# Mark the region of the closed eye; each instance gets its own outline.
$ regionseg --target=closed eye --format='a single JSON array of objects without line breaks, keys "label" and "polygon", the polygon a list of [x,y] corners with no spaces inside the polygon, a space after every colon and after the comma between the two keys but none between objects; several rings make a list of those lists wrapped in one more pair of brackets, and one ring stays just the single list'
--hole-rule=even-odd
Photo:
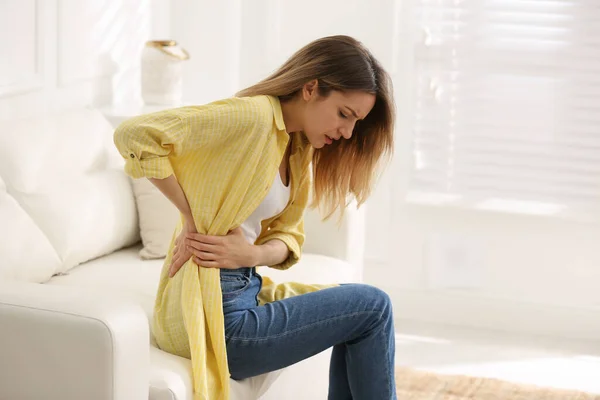
[{"label": "closed eye", "polygon": [[349,117],[347,116],[341,111],[339,111],[340,118],[341,116],[342,118],[346,119]]}]

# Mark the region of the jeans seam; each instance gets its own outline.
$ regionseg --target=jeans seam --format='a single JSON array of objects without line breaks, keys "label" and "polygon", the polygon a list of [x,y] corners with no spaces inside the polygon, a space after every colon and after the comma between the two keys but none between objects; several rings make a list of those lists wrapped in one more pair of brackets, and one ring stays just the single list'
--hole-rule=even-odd
[{"label": "jeans seam", "polygon": [[248,338],[233,336],[224,336],[229,340],[238,340],[250,342],[258,342],[277,338],[286,336],[290,334],[296,333],[309,328],[320,323],[329,322],[345,318],[367,313],[378,313],[383,314],[383,311],[374,310],[369,311],[364,311],[356,312],[349,314],[338,316],[327,319],[314,322],[308,325],[303,326],[296,329],[278,334],[260,338]]},{"label": "jeans seam", "polygon": [[[395,370],[396,369],[392,368],[392,371],[387,371],[386,377],[387,383],[386,381],[388,393],[390,395],[390,399],[392,399],[394,394],[392,391],[393,389],[392,385],[392,381],[390,377],[391,372],[394,376],[394,380],[395,378]],[[390,351],[389,350],[389,346],[386,346],[385,357],[385,363],[386,367],[388,365],[387,361],[389,358]]]},{"label": "jeans seam", "polygon": [[[385,374],[386,378],[387,390],[390,395],[390,399],[393,398],[392,384],[392,380],[390,377],[390,373],[394,372],[395,370],[392,365],[392,371],[386,371],[389,373]],[[389,357],[390,352],[390,348],[389,346],[385,346],[385,353],[384,357],[386,361],[384,365],[388,366],[387,361]],[[386,329],[385,328],[384,324],[382,324],[376,328],[382,331]],[[377,330],[372,330],[373,333],[377,332]]]}]

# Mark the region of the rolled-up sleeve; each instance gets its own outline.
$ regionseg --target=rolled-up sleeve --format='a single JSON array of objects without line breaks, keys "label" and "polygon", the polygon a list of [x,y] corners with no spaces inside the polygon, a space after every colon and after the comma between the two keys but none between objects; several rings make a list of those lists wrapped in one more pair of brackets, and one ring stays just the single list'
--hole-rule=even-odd
[{"label": "rolled-up sleeve", "polygon": [[165,111],[158,113],[144,115],[126,120],[116,128],[113,139],[116,146],[125,161],[125,172],[133,178],[151,178],[164,179],[173,174],[173,169],[169,158],[180,153],[182,149],[184,140],[187,134],[187,126],[177,114]]}]

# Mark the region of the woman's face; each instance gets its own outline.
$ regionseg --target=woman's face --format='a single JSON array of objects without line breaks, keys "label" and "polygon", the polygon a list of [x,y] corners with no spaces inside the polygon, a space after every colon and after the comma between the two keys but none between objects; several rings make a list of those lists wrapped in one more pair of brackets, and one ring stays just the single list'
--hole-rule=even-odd
[{"label": "woman's face", "polygon": [[317,149],[330,144],[335,140],[350,139],[355,125],[358,120],[364,119],[374,106],[376,98],[374,94],[358,91],[351,91],[343,92],[334,90],[326,97],[319,96],[315,81],[304,86],[302,94],[306,104],[303,125],[303,130],[311,145]]}]

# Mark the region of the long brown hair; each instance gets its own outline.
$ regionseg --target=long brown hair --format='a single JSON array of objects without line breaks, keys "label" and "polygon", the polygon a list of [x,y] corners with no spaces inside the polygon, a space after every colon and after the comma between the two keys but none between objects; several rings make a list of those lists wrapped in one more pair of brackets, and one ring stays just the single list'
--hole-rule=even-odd
[{"label": "long brown hair", "polygon": [[314,150],[312,162],[314,179],[314,200],[311,206],[323,208],[328,219],[339,208],[341,215],[349,202],[350,193],[355,197],[359,206],[367,200],[377,176],[377,168],[384,157],[388,160],[393,151],[393,136],[395,113],[392,84],[388,74],[365,46],[354,38],[340,35],[321,38],[310,43],[298,51],[270,76],[258,83],[237,93],[237,96],[271,95],[279,97],[281,102],[288,101],[298,94],[306,83],[318,79],[319,96],[327,96],[332,90],[345,91],[361,91],[373,94],[377,97],[374,106],[365,119],[357,122],[351,138],[346,140],[339,140],[328,146]]}]

